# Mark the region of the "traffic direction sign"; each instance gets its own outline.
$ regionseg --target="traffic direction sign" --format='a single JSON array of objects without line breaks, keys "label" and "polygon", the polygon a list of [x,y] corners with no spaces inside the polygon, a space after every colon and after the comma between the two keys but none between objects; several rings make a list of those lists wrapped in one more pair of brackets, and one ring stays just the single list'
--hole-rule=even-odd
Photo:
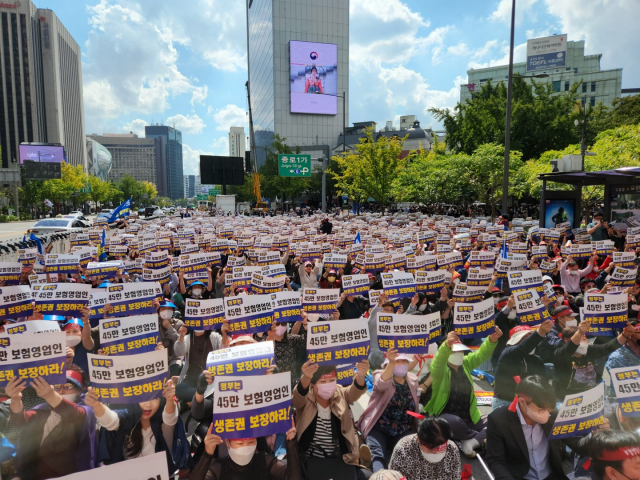
[{"label": "traffic direction sign", "polygon": [[311,155],[307,154],[278,154],[279,176],[288,177],[311,177]]}]

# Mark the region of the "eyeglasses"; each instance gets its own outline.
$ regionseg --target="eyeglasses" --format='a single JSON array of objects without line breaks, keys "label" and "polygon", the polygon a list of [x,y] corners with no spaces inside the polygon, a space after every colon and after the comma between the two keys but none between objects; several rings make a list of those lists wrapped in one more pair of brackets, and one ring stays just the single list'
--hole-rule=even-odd
[{"label": "eyeglasses", "polygon": [[63,390],[69,391],[73,390],[77,388],[75,385],[67,383],[68,384],[58,385],[54,385],[54,390],[57,392]]}]

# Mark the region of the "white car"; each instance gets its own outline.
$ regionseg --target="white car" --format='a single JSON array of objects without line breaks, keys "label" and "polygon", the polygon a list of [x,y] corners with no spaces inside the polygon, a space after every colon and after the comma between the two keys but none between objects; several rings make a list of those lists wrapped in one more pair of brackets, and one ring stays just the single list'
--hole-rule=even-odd
[{"label": "white car", "polygon": [[162,209],[158,209],[153,212],[152,216],[165,216],[165,214]]}]

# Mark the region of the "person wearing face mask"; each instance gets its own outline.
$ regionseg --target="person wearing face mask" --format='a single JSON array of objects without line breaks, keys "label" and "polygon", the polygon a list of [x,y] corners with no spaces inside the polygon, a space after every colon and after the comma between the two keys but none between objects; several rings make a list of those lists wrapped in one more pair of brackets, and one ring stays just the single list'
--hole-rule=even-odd
[{"label": "person wearing face mask", "polygon": [[381,369],[385,357],[379,347],[377,339],[377,325],[378,315],[381,313],[394,313],[394,308],[392,303],[387,301],[388,297],[386,293],[381,293],[378,300],[378,304],[370,309],[368,320],[369,332],[371,339],[371,343],[370,352],[368,360],[371,365],[372,371]]},{"label": "person wearing face mask", "polygon": [[578,327],[567,327],[561,332],[565,344],[554,352],[554,366],[555,370],[553,383],[558,401],[562,401],[566,395],[582,392],[594,387],[600,380],[594,364],[599,358],[606,357],[626,343],[634,334],[634,326],[628,324],[617,337],[605,344],[597,345],[590,345],[585,335],[589,331],[590,321],[582,321]]},{"label": "person wearing face mask", "polygon": [[[301,368],[306,358],[306,350],[307,332],[305,328],[301,327],[299,329],[300,333],[296,334],[287,332],[289,324],[285,322],[273,322],[272,326],[266,337],[266,341],[274,341],[274,360],[279,372],[291,371],[291,387],[293,389],[300,379],[301,373]],[[306,323],[307,315],[303,310],[302,314],[303,322],[298,323]]]},{"label": "person wearing face mask", "polygon": [[11,400],[9,422],[20,430],[17,454],[17,463],[19,478],[41,480],[72,474],[71,473],[88,470],[95,467],[95,443],[96,419],[93,409],[84,404],[81,398],[81,393],[86,384],[86,377],[79,368],[72,366],[66,370],[67,383],[53,386],[39,376],[29,383],[46,403],[29,410],[24,410],[22,400],[22,392],[27,386],[27,381],[15,376],[5,387],[6,394]]},{"label": "person wearing face mask", "polygon": [[585,277],[580,280],[580,285],[581,293],[575,297],[574,302],[575,306],[578,308],[584,307],[584,296],[586,292],[596,287],[594,281],[595,280]]},{"label": "person wearing face mask", "polygon": [[182,294],[184,300],[189,299],[210,299],[214,287],[214,283],[212,277],[212,271],[210,267],[207,267],[208,279],[208,284],[206,288],[203,282],[197,280],[192,282],[189,287],[185,287],[184,272],[180,270],[179,277],[179,287],[178,291]]},{"label": "person wearing face mask", "polygon": [[80,318],[76,318],[68,319],[65,324],[61,324],[61,328],[66,334],[66,341],[67,347],[73,348],[74,354],[73,363],[79,367],[83,371],[88,371],[88,366],[87,353],[91,353],[94,351],[96,344],[99,340],[99,328],[95,326],[92,330],[89,318],[90,314],[90,309],[86,307],[79,311]]},{"label": "person wearing face mask", "polygon": [[551,329],[553,324],[551,320],[546,320],[535,329],[527,325],[520,325],[511,329],[509,340],[499,359],[495,375],[494,397],[492,401],[492,409],[495,410],[512,402],[514,397],[517,383],[514,377],[524,378],[531,375],[538,375],[545,376],[545,366],[542,360],[536,353],[536,349]]},{"label": "person wearing face mask", "polygon": [[419,412],[418,383],[418,377],[408,371],[411,359],[409,355],[401,354],[395,349],[391,349],[386,352],[387,356],[385,370],[378,370],[373,373],[373,391],[366,409],[356,424],[372,453],[372,469],[374,473],[386,467],[386,460],[396,444],[403,438],[417,432],[417,419],[407,413],[408,411]]},{"label": "person wearing face mask", "polygon": [[156,303],[158,311],[159,323],[159,341],[168,352],[170,373],[172,376],[180,374],[182,366],[180,357],[175,354],[174,349],[174,343],[180,339],[179,332],[184,323],[179,319],[174,318],[174,314],[177,309],[176,305],[166,299],[161,302]]},{"label": "person wearing face mask", "polygon": [[597,254],[594,253],[587,266],[587,267],[581,270],[576,262],[569,256],[566,261],[562,263],[560,270],[561,283],[565,289],[570,295],[575,296],[581,293],[580,286],[580,279],[591,272],[598,258]]},{"label": "person wearing face mask", "polygon": [[390,469],[399,471],[405,476],[406,480],[457,480],[461,478],[461,463],[459,451],[455,443],[451,440],[452,434],[449,424],[445,419],[436,417],[426,417],[420,422],[417,433],[403,438],[398,443],[393,451],[389,465]]},{"label": "person wearing face mask", "polygon": [[322,277],[320,281],[320,288],[327,289],[334,289],[342,287],[342,282],[337,273],[335,269],[330,270],[325,272]]},{"label": "person wearing face mask", "polygon": [[281,461],[273,454],[258,450],[258,438],[248,438],[229,440],[224,440],[229,455],[224,458],[214,458],[215,449],[223,443],[223,439],[212,432],[213,427],[212,423],[204,440],[205,452],[189,477],[192,480],[296,480],[302,479],[300,461],[297,449],[296,434],[296,428],[293,427],[286,432],[286,462]]},{"label": "person wearing face mask", "polygon": [[[513,294],[509,297],[506,296],[499,298],[494,297],[494,301],[497,313],[496,312],[495,323],[501,330],[505,332],[509,331],[518,324],[517,315],[515,308],[516,303]],[[492,366],[494,371],[496,370],[499,358],[502,352],[507,346],[508,337],[504,335],[498,339],[498,343],[492,354],[491,359]]]},{"label": "person wearing face mask", "polygon": [[449,333],[446,340],[439,348],[430,367],[430,371],[432,379],[432,398],[423,410],[430,415],[436,415],[447,420],[451,428],[452,434],[452,439],[459,441],[462,451],[467,457],[472,458],[476,456],[475,449],[481,446],[486,436],[486,417],[482,416],[477,406],[471,372],[491,357],[492,352],[496,348],[498,340],[502,335],[500,328],[496,326],[494,332],[485,340],[477,351],[470,354],[465,357],[464,352],[470,350],[460,342],[458,335],[454,332]]},{"label": "person wearing face mask", "polygon": [[370,367],[367,360],[356,363],[357,373],[352,384],[346,387],[337,384],[336,367],[307,362],[302,367],[303,374],[293,392],[293,405],[296,411],[298,439],[300,450],[306,457],[306,469],[309,480],[317,480],[331,478],[356,478],[360,480],[368,478],[372,473],[363,466],[371,462],[371,454],[368,447],[360,444],[349,405],[357,401],[366,391],[365,376]]},{"label": "person wearing face mask", "polygon": [[168,471],[174,472],[177,465],[185,463],[187,458],[172,458],[172,448],[175,441],[187,442],[183,423],[178,413],[178,409],[174,398],[176,389],[171,379],[164,381],[164,386],[161,398],[126,405],[114,410],[103,404],[91,387],[86,397],[86,401],[89,406],[93,407],[98,421],[102,427],[100,431],[98,444],[97,461],[109,465],[133,458],[142,457],[165,451],[167,461]]},{"label": "person wearing face mask", "polygon": [[[617,368],[633,366],[640,366],[640,321],[635,319],[629,321],[628,324],[634,326],[634,333],[628,340],[623,347],[611,353],[605,365],[605,368],[609,374],[609,378],[611,378],[610,371],[613,368]],[[609,385],[609,393],[611,397],[615,396],[612,382]]]},{"label": "person wearing face mask", "polygon": [[595,432],[589,437],[582,439],[581,444],[585,447],[590,458],[586,466],[602,480],[634,480],[640,478],[640,436],[636,433],[614,430],[600,430]]},{"label": "person wearing face mask", "polygon": [[566,445],[578,453],[584,453],[585,449],[579,447],[580,437],[571,437],[560,440],[548,438],[558,413],[555,409],[555,394],[545,377],[534,375],[522,379],[517,387],[515,399],[510,404],[493,411],[488,417],[486,462],[496,480],[514,480],[549,479],[568,480],[563,470],[561,451]]},{"label": "person wearing face mask", "polygon": [[553,363],[554,357],[554,352],[564,344],[560,335],[564,328],[569,327],[577,327],[578,323],[576,317],[579,315],[567,306],[562,305],[551,310],[551,315],[554,320],[553,326],[542,342],[538,346],[536,350],[537,355],[542,359],[544,363]]},{"label": "person wearing face mask", "polygon": [[357,296],[353,295],[347,295],[344,291],[340,298],[337,306],[340,314],[340,319],[356,319],[362,317],[363,313],[364,313],[358,301],[356,301]]}]

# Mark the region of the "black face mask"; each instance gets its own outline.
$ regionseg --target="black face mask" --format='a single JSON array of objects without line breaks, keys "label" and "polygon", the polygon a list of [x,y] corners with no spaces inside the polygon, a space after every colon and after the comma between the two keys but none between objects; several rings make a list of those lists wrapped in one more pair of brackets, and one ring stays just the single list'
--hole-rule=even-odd
[{"label": "black face mask", "polygon": [[426,298],[428,302],[433,304],[434,303],[437,301],[437,298],[435,294],[428,294],[427,293]]}]

